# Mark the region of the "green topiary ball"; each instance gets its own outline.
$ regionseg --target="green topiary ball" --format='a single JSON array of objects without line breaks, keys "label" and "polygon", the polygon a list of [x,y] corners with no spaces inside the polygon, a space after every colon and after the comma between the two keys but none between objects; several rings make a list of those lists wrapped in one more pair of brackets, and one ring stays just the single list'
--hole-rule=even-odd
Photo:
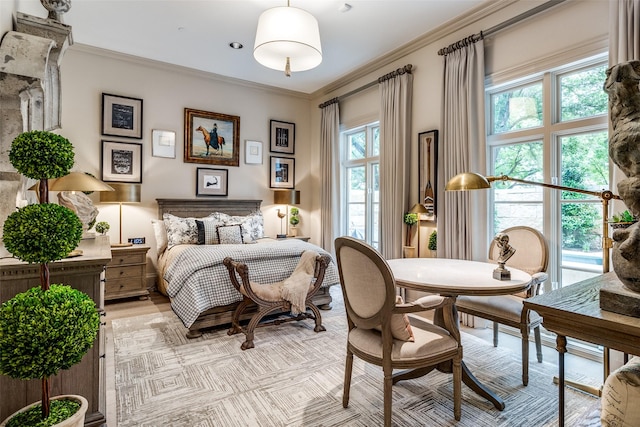
[{"label": "green topiary ball", "polygon": [[74,163],[74,154],[73,147],[69,140],[59,135],[46,131],[31,131],[20,134],[13,140],[9,155],[9,160],[16,170],[27,177],[39,180],[53,178],[58,178],[68,174]]},{"label": "green topiary ball", "polygon": [[12,213],[4,222],[3,238],[6,249],[20,260],[32,263],[46,263],[65,258],[70,252],[76,248],[82,237],[82,224],[77,215],[68,208],[51,203],[28,205]]},{"label": "green topiary ball", "polygon": [[88,295],[66,285],[53,284],[47,292],[37,287],[17,295],[0,306],[0,373],[18,379],[39,379],[57,374],[59,370],[67,369],[79,362],[95,341],[100,323],[100,317],[95,304]]}]

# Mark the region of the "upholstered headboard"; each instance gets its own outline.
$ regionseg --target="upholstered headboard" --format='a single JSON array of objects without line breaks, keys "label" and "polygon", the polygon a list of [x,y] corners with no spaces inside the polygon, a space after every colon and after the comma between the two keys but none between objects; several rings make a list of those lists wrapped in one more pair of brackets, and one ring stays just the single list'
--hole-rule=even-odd
[{"label": "upholstered headboard", "polygon": [[156,199],[158,206],[158,218],[162,219],[164,213],[169,213],[176,216],[183,217],[203,217],[215,212],[220,212],[232,215],[248,215],[260,210],[262,200],[244,200],[222,199]]}]

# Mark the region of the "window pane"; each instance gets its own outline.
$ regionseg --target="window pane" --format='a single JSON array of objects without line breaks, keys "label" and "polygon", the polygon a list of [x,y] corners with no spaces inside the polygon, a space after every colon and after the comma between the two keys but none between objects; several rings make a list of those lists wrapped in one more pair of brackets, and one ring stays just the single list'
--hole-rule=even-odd
[{"label": "window pane", "polygon": [[366,135],[364,131],[347,135],[348,143],[348,160],[360,159],[364,159],[366,152]]},{"label": "window pane", "polygon": [[542,202],[534,203],[496,203],[494,207],[494,231],[498,232],[507,228],[524,225],[534,228],[540,231],[543,231],[543,207]]},{"label": "window pane", "polygon": [[560,120],[565,121],[590,117],[607,113],[608,103],[608,96],[603,89],[603,84],[606,79],[606,64],[596,67],[561,76],[559,80],[560,88]]},{"label": "window pane", "polygon": [[365,207],[366,197],[366,185],[365,166],[347,168],[348,192],[346,196],[347,200],[348,235],[361,239],[365,239],[366,211]]},{"label": "window pane", "polygon": [[[530,181],[543,182],[543,164],[542,141],[516,144],[504,146],[494,148],[494,175],[498,176],[503,175]],[[503,181],[493,183],[495,202],[512,201],[525,201],[529,202],[538,201],[542,201],[543,187],[530,185],[511,181]]]},{"label": "window pane", "polygon": [[380,198],[380,194],[379,189],[380,191],[379,182],[379,163],[373,163],[372,166],[372,180],[373,198],[372,196],[373,203],[379,203]]},{"label": "window pane", "polygon": [[542,111],[542,84],[536,84],[509,91],[491,95],[492,119],[492,128],[494,134],[516,130],[542,126],[543,122]]},{"label": "window pane", "polygon": [[355,238],[361,239],[365,238],[365,203],[349,203],[347,206],[348,230],[348,235]]},{"label": "window pane", "polygon": [[602,251],[601,247],[602,235],[602,209],[598,203],[563,203],[561,208],[562,222],[562,266],[566,268],[576,268],[601,271],[602,267]]},{"label": "window pane", "polygon": [[[607,131],[568,136],[560,138],[561,150],[562,186],[593,191],[601,191],[609,188],[609,164]],[[593,196],[564,191],[562,193],[562,199],[593,199]]]},{"label": "window pane", "polygon": [[379,134],[380,130],[379,126],[377,126],[372,129],[372,140],[373,138],[372,145],[372,156],[379,156],[380,151],[379,148],[380,142],[380,138]]}]

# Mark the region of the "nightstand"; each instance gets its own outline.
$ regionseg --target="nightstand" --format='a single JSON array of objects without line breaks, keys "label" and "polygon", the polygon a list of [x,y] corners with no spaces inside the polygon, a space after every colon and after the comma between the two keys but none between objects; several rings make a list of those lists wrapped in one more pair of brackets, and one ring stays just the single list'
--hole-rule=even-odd
[{"label": "nightstand", "polygon": [[148,297],[149,293],[146,284],[146,256],[149,246],[141,245],[134,245],[125,247],[111,247],[112,259],[106,269],[105,300],[110,300],[138,296],[142,298]]},{"label": "nightstand", "polygon": [[310,237],[306,236],[285,236],[287,237],[277,238],[277,240],[292,239],[298,239],[307,242],[309,241]]}]

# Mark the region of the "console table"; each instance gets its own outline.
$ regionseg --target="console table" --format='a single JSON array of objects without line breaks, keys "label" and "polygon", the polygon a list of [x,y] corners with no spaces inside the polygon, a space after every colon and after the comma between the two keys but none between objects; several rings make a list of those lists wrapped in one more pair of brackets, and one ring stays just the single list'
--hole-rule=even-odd
[{"label": "console table", "polygon": [[548,330],[558,335],[556,340],[559,357],[559,427],[564,426],[564,353],[566,353],[566,337],[570,337],[631,354],[640,355],[640,318],[627,316],[600,309],[600,287],[620,283],[614,272],[609,272],[554,291],[533,297],[524,301],[524,305],[531,310],[535,310],[543,318],[542,325]]},{"label": "console table", "polygon": [[[104,342],[104,331],[102,326],[94,345],[79,363],[53,377],[51,383],[51,396],[63,394],[72,394],[81,395],[87,399],[89,407],[85,417],[85,427],[95,427],[105,425],[106,421]],[[61,260],[49,264],[51,283],[67,284],[89,295],[95,302],[100,312],[104,314],[104,292],[101,280],[104,273],[105,266],[111,259],[110,243],[107,236],[99,236],[94,239],[84,239],[77,248],[84,252],[81,256]],[[40,285],[40,264],[27,264],[12,257],[4,247],[0,245],[0,303],[7,301],[15,295],[32,287]],[[22,408],[41,399],[41,380],[28,381],[14,379],[0,374],[0,421]]]}]

